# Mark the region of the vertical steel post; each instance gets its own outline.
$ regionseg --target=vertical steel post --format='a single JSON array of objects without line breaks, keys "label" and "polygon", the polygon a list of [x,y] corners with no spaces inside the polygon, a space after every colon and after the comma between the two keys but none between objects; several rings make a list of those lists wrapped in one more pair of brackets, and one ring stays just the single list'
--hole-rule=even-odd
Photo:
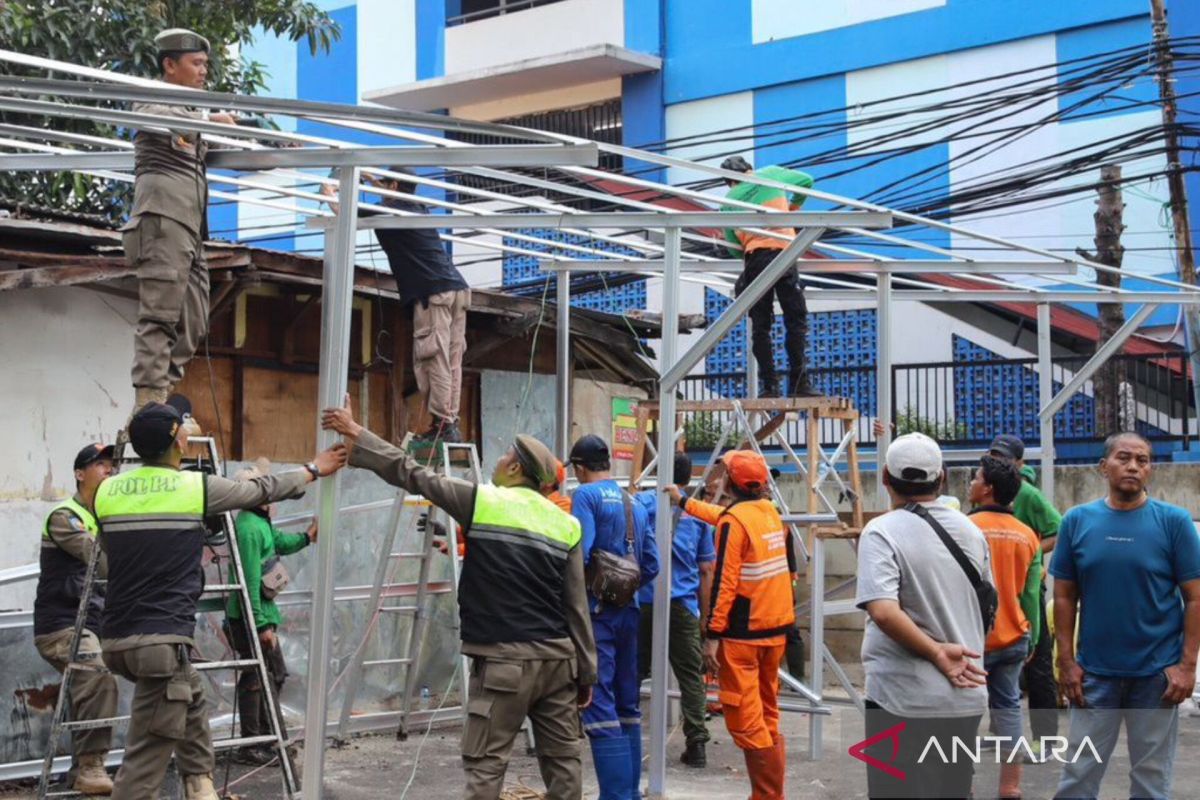
[{"label": "vertical steel post", "polygon": [[752,353],[747,348],[746,362],[747,366],[746,371],[746,397],[749,399],[757,399],[759,396],[759,383],[758,364]]},{"label": "vertical steel post", "polygon": [[[1053,397],[1051,307],[1046,303],[1039,303],[1037,308],[1038,366],[1039,388],[1039,407],[1044,408],[1049,405]],[[1052,416],[1048,418],[1040,418],[1041,480],[1041,491],[1053,505],[1055,487],[1054,474],[1055,452],[1054,435],[1054,421]]]},{"label": "vertical steel post", "polygon": [[[655,583],[652,636],[649,777],[649,798],[656,800],[665,796],[666,751],[668,704],[669,700],[667,683],[673,514],[669,496],[660,491],[672,481],[676,408],[675,385],[660,379],[659,402],[657,481],[658,501],[656,533],[660,571]],[[679,227],[668,227],[665,231],[662,316],[662,344],[660,350],[660,375],[665,373],[676,361],[679,329],[678,316],[680,277],[681,231]]]},{"label": "vertical steel post", "polygon": [[[824,693],[824,631],[825,615],[824,606],[825,584],[825,549],[824,542],[819,536],[814,536],[812,554],[810,562],[811,576],[810,630],[811,664],[810,687],[815,696],[814,705],[821,705]],[[823,759],[823,714],[813,713],[809,718],[810,745],[809,749],[810,759],[814,762]]]},{"label": "vertical steel post", "polygon": [[[341,473],[317,482],[317,513],[321,535],[318,540],[312,603],[302,788],[304,800],[320,800],[323,790],[323,759],[328,707],[328,685],[333,596],[335,580],[334,561],[337,541],[338,499]],[[323,408],[341,406],[347,389],[354,276],[355,237],[357,222],[359,167],[338,168],[339,190],[336,222],[327,232],[322,284],[322,320],[319,371],[319,406]],[[327,448],[335,443],[337,434],[317,429],[318,448]]]},{"label": "vertical steel post", "polygon": [[566,463],[570,445],[570,435],[571,429],[569,412],[570,404],[571,363],[570,352],[570,273],[564,270],[557,273],[556,284],[557,319],[557,335],[556,413],[557,417],[556,440],[556,449],[559,459]]},{"label": "vertical steel post", "polygon": [[892,274],[880,273],[877,277],[877,385],[876,417],[883,421],[882,432],[876,442],[877,462],[876,479],[880,509],[887,509],[887,494],[882,484],[886,452],[892,440],[892,407],[893,403],[891,334],[892,330]]}]

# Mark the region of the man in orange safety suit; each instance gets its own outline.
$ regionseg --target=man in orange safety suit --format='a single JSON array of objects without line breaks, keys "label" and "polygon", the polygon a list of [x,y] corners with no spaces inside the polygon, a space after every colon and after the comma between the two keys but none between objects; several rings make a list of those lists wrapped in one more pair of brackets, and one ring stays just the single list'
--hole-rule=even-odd
[{"label": "man in orange safety suit", "polygon": [[704,645],[705,663],[717,672],[726,727],[744,755],[752,789],[751,800],[780,800],[784,799],[785,741],[779,729],[778,673],[785,651],[787,633],[795,624],[793,585],[797,565],[791,537],[768,494],[770,471],[763,457],[749,450],[732,450],[720,458],[725,471],[723,491],[734,499],[731,505],[723,506],[684,497],[674,486],[665,489],[687,514],[715,526],[717,559]]}]

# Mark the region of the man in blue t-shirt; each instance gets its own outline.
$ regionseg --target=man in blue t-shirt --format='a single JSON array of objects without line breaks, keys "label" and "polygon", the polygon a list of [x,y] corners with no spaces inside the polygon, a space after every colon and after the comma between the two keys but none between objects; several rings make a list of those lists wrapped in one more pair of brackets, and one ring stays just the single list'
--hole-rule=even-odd
[{"label": "man in blue t-shirt", "polygon": [[[680,760],[686,765],[698,768],[707,766],[705,744],[710,738],[705,722],[706,695],[701,647],[701,616],[708,614],[716,557],[712,527],[676,508],[672,548],[670,619],[668,650],[670,664],[678,682],[686,748]],[[639,674],[643,679],[650,674],[653,616],[654,584],[649,584],[640,591],[641,615],[639,650]],[[686,453],[676,453],[673,466],[673,484],[684,492],[691,480],[692,462]],[[656,522],[658,493],[648,489],[635,497],[646,509],[652,530],[658,535]]]},{"label": "man in blue t-shirt", "polygon": [[[1148,497],[1146,488],[1151,472],[1151,444],[1137,433],[1124,432],[1108,437],[1100,469],[1108,484],[1108,497],[1071,509],[1063,519],[1050,568],[1054,583],[1054,616],[1061,684],[1071,704],[1069,756],[1078,756],[1065,765],[1056,796],[1062,798],[1096,797],[1124,719],[1130,762],[1130,797],[1169,797],[1178,729],[1178,704],[1192,695],[1195,684],[1197,653],[1200,648],[1200,537],[1187,510]],[[1077,655],[1075,641],[1077,615],[1079,619]],[[1095,753],[1086,749],[1085,735]]]},{"label": "man in blue t-shirt", "polygon": [[[606,606],[589,593],[589,603],[596,642],[598,675],[591,704],[582,712],[583,729],[589,738],[602,800],[622,800],[639,796],[642,751],[637,649],[639,613],[637,596],[625,607]],[[582,531],[582,550],[586,569],[598,549],[637,560],[641,574],[641,587],[651,583],[659,571],[656,541],[643,505],[634,501],[611,477],[608,445],[598,436],[588,434],[575,443],[568,457],[580,485],[572,497],[572,514],[579,520]],[[627,521],[633,518],[633,548],[627,544]]]}]

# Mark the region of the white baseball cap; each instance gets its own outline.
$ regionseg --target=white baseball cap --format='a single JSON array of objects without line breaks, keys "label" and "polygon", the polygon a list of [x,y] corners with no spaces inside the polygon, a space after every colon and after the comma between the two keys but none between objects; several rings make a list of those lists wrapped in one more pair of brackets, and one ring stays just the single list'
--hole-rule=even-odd
[{"label": "white baseball cap", "polygon": [[898,437],[886,450],[886,464],[888,472],[893,478],[916,483],[929,483],[940,479],[943,464],[941,451],[937,443],[929,437],[920,433],[910,433]]}]

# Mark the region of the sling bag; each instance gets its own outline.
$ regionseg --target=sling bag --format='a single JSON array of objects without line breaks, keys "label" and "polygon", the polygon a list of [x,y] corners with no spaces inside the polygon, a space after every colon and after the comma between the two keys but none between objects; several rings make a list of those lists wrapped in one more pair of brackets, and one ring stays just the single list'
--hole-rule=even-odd
[{"label": "sling bag", "polygon": [[979,573],[969,561],[960,547],[923,505],[908,502],[904,509],[918,516],[928,523],[941,540],[967,576],[977,596],[985,635],[993,628],[998,608],[998,592],[992,583],[982,579]]},{"label": "sling bag", "polygon": [[260,589],[262,597],[267,600],[272,600],[285,590],[290,581],[289,574],[278,556],[271,556],[262,565],[262,571]]},{"label": "sling bag", "polygon": [[641,569],[636,557],[634,537],[634,519],[629,493],[622,491],[626,525],[625,541],[628,555],[618,555],[599,548],[593,548],[585,574],[587,588],[601,603],[618,608],[627,606],[632,602],[641,584]]}]

